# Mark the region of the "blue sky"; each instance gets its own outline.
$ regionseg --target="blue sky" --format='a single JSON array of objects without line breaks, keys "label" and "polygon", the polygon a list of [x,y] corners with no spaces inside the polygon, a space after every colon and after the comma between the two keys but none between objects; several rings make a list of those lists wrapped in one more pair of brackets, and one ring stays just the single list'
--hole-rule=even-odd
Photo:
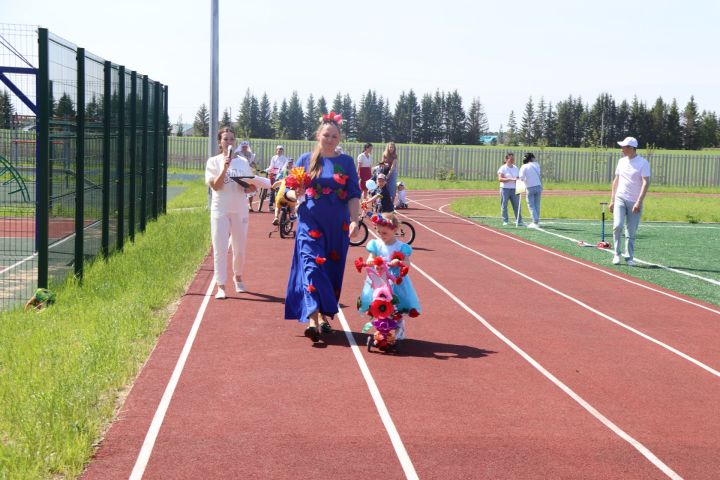
[{"label": "blue sky", "polygon": [[[390,99],[391,110],[401,92],[413,89],[416,94],[458,90],[467,106],[474,96],[483,102],[492,130],[506,124],[511,109],[519,120],[529,96],[555,103],[572,95],[592,103],[600,93],[608,92],[617,100],[637,98],[651,105],[659,95],[669,102],[675,97],[682,108],[693,94],[700,108],[720,112],[720,64],[717,60],[717,20],[720,16],[719,2],[654,0],[589,2],[559,0],[535,1],[473,2],[466,0],[446,0],[441,2],[380,0],[317,2],[270,0],[247,2],[220,0],[220,109],[231,107],[234,117],[247,88],[260,97],[264,91],[278,103],[296,90],[304,102],[309,94],[332,100],[338,92],[349,93],[357,103],[369,88]],[[190,123],[201,103],[209,104],[210,0],[127,0],[121,3],[80,0],[4,0],[0,22],[39,25],[101,57],[148,75],[170,86],[170,121]]]}]

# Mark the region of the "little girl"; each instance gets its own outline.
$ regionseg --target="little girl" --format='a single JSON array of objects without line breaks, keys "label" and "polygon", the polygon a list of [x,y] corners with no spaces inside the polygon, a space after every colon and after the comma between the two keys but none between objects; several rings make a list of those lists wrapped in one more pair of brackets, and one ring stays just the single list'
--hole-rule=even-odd
[{"label": "little girl", "polygon": [[[399,224],[396,216],[390,212],[372,216],[372,221],[380,239],[374,239],[369,242],[366,247],[369,253],[367,264],[371,264],[376,257],[382,257],[389,267],[392,274],[401,279],[399,283],[393,283],[392,294],[397,300],[395,310],[404,316],[417,317],[421,312],[420,303],[409,276],[400,274],[400,262],[404,263],[406,267],[410,266],[410,256],[412,252],[412,247],[398,240],[395,236],[395,232]],[[374,288],[372,280],[367,277],[362,292],[358,301],[358,310],[362,313],[367,313],[373,300],[373,294]],[[405,337],[404,321],[400,320],[394,337],[399,341]]]}]

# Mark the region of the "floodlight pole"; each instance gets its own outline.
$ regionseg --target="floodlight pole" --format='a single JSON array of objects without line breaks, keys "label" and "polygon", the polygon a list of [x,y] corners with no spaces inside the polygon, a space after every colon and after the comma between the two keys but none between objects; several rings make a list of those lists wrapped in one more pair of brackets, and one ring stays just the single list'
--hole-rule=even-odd
[{"label": "floodlight pole", "polygon": [[214,156],[217,150],[216,139],[218,131],[217,119],[219,118],[219,52],[219,37],[218,33],[219,27],[219,8],[218,4],[219,0],[211,0],[211,79],[210,96],[209,119],[208,157]]}]

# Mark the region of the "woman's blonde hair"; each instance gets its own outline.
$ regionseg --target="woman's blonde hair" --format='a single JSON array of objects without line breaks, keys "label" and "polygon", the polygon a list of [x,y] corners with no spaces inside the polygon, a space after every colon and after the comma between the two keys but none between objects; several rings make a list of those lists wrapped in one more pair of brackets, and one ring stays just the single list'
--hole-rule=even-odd
[{"label": "woman's blonde hair", "polygon": [[[397,158],[397,150],[396,146],[394,142],[389,142],[386,146],[382,156],[383,162],[386,162],[387,160],[391,160],[394,162]],[[393,150],[392,155],[389,151],[389,147],[392,146]]]},{"label": "woman's blonde hair", "polygon": [[219,130],[217,135],[218,147],[218,153],[224,153],[221,143],[222,135],[225,133],[232,133],[235,137],[235,133],[233,129],[229,127],[224,127]]},{"label": "woman's blonde hair", "polygon": [[[308,172],[311,178],[315,178],[319,176],[323,166],[319,160],[322,147],[319,139],[311,155],[310,159]],[[316,131],[315,136],[319,137],[321,131],[325,125],[331,125],[336,128],[341,140],[342,138],[342,132],[339,125],[334,121],[329,121],[323,120]]]}]

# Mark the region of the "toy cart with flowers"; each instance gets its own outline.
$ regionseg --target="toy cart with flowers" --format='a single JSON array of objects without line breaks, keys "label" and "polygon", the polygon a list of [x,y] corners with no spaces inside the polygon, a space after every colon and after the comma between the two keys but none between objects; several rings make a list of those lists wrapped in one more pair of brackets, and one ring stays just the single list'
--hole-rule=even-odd
[{"label": "toy cart with flowers", "polygon": [[[367,264],[363,258],[358,258],[355,262],[355,266],[359,273],[365,271],[372,286],[372,300],[367,311],[371,319],[363,328],[363,333],[369,333],[366,343],[369,352],[374,348],[387,353],[399,353],[399,337],[403,338],[403,314],[409,312],[402,312],[397,307],[399,300],[393,293],[392,285],[401,283],[404,276],[408,274],[409,269],[400,258],[394,257],[389,264],[381,257],[375,257]],[[397,276],[392,273],[391,266],[401,268]],[[361,299],[358,298],[358,309],[361,309]],[[413,317],[413,312],[408,313]]]}]

